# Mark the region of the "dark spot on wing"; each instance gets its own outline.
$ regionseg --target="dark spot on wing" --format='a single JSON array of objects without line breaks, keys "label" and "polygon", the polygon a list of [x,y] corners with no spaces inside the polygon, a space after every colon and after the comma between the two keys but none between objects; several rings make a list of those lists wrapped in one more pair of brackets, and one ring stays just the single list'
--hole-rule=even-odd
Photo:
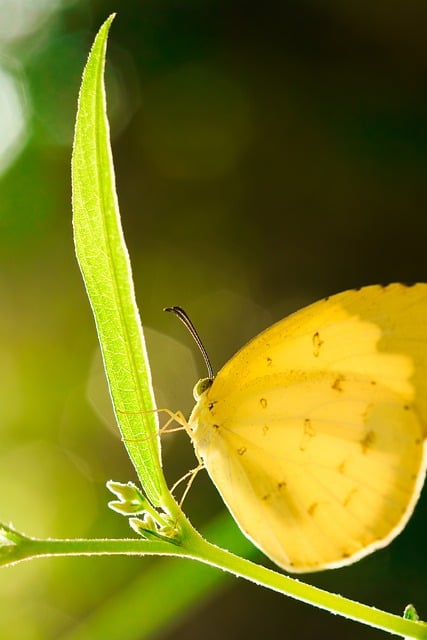
[{"label": "dark spot on wing", "polygon": [[267,408],[267,399],[265,398],[260,398],[260,404],[263,409]]},{"label": "dark spot on wing", "polygon": [[314,427],[310,418],[305,418],[303,425],[303,435],[300,444],[300,450],[305,451],[311,439],[316,436],[316,431]]},{"label": "dark spot on wing", "polygon": [[374,404],[373,403],[369,403],[363,410],[360,415],[363,421],[366,422],[367,422],[370,411],[374,408]]},{"label": "dark spot on wing", "polygon": [[363,454],[367,454],[368,450],[371,448],[374,443],[376,439],[376,435],[374,431],[370,430],[371,431],[368,431],[360,442],[362,448],[362,452]]},{"label": "dark spot on wing", "polygon": [[343,391],[343,387],[342,384],[345,380],[345,377],[340,375],[336,378],[331,386],[332,389],[336,391],[341,392]]},{"label": "dark spot on wing", "polygon": [[310,437],[314,437],[316,434],[316,432],[313,426],[312,422],[310,418],[305,418],[304,421],[304,434]]},{"label": "dark spot on wing", "polygon": [[347,460],[343,460],[338,466],[337,468],[339,473],[342,474],[344,474],[346,470],[346,466]]},{"label": "dark spot on wing", "polygon": [[271,366],[272,364],[272,359],[271,357],[267,357],[266,360],[267,366]]},{"label": "dark spot on wing", "polygon": [[313,516],[319,504],[318,502],[313,502],[309,507],[307,511],[310,516]]},{"label": "dark spot on wing", "polygon": [[281,481],[277,483],[277,489],[280,490],[284,488],[286,488],[287,484],[285,481]]},{"label": "dark spot on wing", "polygon": [[267,425],[263,425],[262,430],[263,435],[266,436],[269,430],[269,426]]},{"label": "dark spot on wing", "polygon": [[238,455],[241,456],[245,454],[247,450],[247,448],[243,446],[236,450]]},{"label": "dark spot on wing", "polygon": [[343,506],[346,507],[347,507],[354,495],[357,493],[358,489],[357,487],[353,487],[355,488],[351,489],[345,498],[343,502]]},{"label": "dark spot on wing", "polygon": [[313,335],[312,339],[313,347],[313,353],[314,357],[319,357],[320,353],[320,350],[325,341],[321,340],[320,335],[318,331],[316,331]]}]

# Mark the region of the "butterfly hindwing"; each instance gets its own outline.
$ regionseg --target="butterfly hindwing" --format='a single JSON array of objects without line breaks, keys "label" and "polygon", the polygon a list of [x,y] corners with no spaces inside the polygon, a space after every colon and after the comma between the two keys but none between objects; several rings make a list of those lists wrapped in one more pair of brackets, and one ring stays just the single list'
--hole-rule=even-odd
[{"label": "butterfly hindwing", "polygon": [[427,284],[408,288],[391,284],[388,288],[372,287],[343,293],[310,306],[271,327],[254,339],[226,364],[194,409],[190,422],[191,435],[198,454],[241,528],[264,552],[280,565],[292,571],[307,571],[346,564],[388,543],[402,528],[411,514],[420,492],[425,472],[424,440],[426,427],[424,390],[427,371]]}]

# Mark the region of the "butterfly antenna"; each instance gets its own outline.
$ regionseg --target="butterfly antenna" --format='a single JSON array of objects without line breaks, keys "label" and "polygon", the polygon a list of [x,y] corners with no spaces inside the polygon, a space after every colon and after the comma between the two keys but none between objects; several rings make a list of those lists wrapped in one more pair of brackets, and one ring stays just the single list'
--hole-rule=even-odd
[{"label": "butterfly antenna", "polygon": [[208,377],[210,381],[214,379],[213,369],[206,350],[197,331],[196,330],[192,322],[185,311],[180,306],[176,306],[164,308],[164,311],[173,313],[180,319],[192,336],[196,343],[202,355],[206,365],[208,372]]}]

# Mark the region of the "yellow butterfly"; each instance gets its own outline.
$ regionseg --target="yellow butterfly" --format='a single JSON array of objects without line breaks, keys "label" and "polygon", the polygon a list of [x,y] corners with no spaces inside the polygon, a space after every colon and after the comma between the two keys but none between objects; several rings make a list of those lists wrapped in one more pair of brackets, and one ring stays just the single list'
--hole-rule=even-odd
[{"label": "yellow butterfly", "polygon": [[196,403],[187,426],[198,457],[202,462],[239,526],[249,539],[277,564],[289,571],[304,572],[344,566],[386,545],[402,530],[412,513],[423,485],[426,467],[425,447],[427,426],[427,283],[408,287],[392,284],[386,287],[371,286],[338,294],[315,303],[282,320],[256,337],[239,351],[216,375],[199,381],[195,388]]}]

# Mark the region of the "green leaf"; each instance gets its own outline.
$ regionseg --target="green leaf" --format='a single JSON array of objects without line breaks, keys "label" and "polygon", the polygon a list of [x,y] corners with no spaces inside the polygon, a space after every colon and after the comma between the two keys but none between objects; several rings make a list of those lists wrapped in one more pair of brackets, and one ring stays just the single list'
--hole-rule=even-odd
[{"label": "green leaf", "polygon": [[115,413],[124,442],[146,494],[154,506],[173,507],[162,471],[157,416],[144,338],[135,298],[129,258],[123,235],[115,186],[114,170],[110,145],[104,83],[104,72],[107,36],[114,15],[111,15],[101,27],[93,45],[84,72],[79,98],[72,161],[72,192],[74,237],[77,256],[94,316]]}]

